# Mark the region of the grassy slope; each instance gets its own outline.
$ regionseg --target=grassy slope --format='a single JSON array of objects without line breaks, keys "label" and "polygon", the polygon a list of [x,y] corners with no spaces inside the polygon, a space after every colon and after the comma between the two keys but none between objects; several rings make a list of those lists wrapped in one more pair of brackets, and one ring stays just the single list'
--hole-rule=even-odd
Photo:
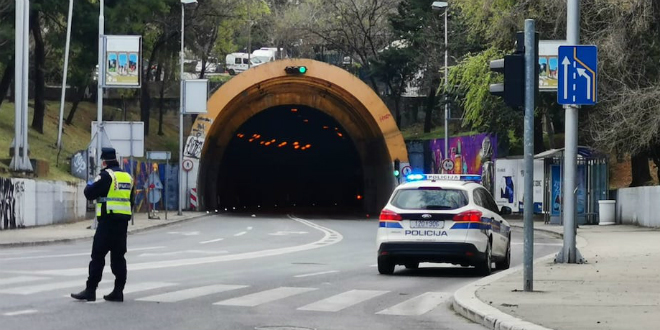
[{"label": "grassy slope", "polygon": [[[47,102],[47,108],[43,135],[30,128],[28,141],[30,148],[30,158],[44,160],[50,163],[50,171],[48,176],[39,179],[73,181],[78,180],[69,174],[70,170],[69,159],[75,152],[86,148],[90,141],[91,121],[96,120],[96,105],[89,103],[81,103],[71,126],[64,125],[62,140],[64,145],[59,158],[59,165],[57,165],[57,150],[55,146],[57,141],[59,108],[59,102]],[[170,150],[173,157],[178,157],[178,119],[175,114],[170,112],[164,116],[163,136],[157,136],[158,122],[157,111],[153,111],[150,123],[151,127],[151,133],[146,139],[146,150]],[[0,163],[0,176],[10,176],[9,169],[9,149],[14,136],[14,104],[9,102],[5,101],[0,109],[0,159],[6,160]],[[113,117],[117,120],[123,117],[116,107],[104,107],[104,120]],[[139,114],[135,111],[129,111],[127,120],[139,120]],[[28,126],[32,120],[32,103],[30,103],[30,112]],[[66,104],[64,112],[65,118],[70,108],[70,104]]]}]

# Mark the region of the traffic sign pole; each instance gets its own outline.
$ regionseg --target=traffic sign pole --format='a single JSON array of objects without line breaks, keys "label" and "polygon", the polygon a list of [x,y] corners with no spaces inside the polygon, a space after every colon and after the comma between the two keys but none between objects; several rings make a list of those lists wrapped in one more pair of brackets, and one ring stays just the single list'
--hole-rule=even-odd
[{"label": "traffic sign pole", "polygon": [[[576,243],[576,184],[577,162],[578,120],[578,106],[574,104],[566,104],[565,125],[564,176],[563,181],[564,185],[562,193],[563,197],[563,210],[564,240],[562,249],[556,258],[556,262],[563,263],[583,263],[582,258],[577,250]],[[572,45],[579,45],[580,13],[580,7],[579,0],[567,0],[567,42]],[[567,70],[564,75],[564,83],[567,78]],[[566,69],[566,64],[562,63]]]},{"label": "traffic sign pole", "polygon": [[525,53],[525,104],[524,127],[524,162],[525,166],[524,177],[524,209],[523,213],[524,225],[524,274],[523,272],[524,291],[529,292],[533,291],[533,250],[534,239],[533,206],[534,149],[534,120],[535,100],[538,78],[538,70],[535,69],[538,63],[537,48],[535,29],[535,20],[526,18],[524,35]]}]

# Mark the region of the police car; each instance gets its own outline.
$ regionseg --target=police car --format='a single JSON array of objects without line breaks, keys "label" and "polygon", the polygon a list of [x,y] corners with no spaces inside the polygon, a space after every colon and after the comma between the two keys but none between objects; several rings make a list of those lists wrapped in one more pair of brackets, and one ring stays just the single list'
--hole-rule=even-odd
[{"label": "police car", "polygon": [[382,274],[392,274],[396,265],[402,265],[410,269],[418,268],[420,262],[448,263],[464,266],[474,266],[481,275],[491,275],[493,261],[497,269],[509,269],[511,258],[511,236],[509,223],[501,217],[511,213],[511,209],[505,206],[499,209],[492,196],[479,182],[481,177],[476,175],[428,174],[412,174],[407,177],[408,182],[400,185],[395,189],[389,201],[380,214],[377,238],[378,254],[378,271]]}]

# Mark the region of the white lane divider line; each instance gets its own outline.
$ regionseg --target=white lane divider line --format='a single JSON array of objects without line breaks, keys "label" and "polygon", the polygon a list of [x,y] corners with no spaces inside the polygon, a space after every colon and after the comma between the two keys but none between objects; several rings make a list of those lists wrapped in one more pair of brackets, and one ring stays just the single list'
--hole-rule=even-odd
[{"label": "white lane divider line", "polygon": [[217,238],[219,239],[215,239],[199,242],[199,244],[205,244],[217,242],[224,240],[224,238]]},{"label": "white lane divider line", "polygon": [[423,294],[405,301],[401,303],[376,313],[377,314],[408,316],[416,316],[424,314],[432,310],[444,302],[452,296],[452,294],[445,292],[427,292]]},{"label": "white lane divider line", "polygon": [[293,287],[280,287],[275,289],[259,292],[214,303],[214,305],[253,307],[270,302],[281,299],[311,291],[318,289],[314,288]]},{"label": "white lane divider line", "polygon": [[234,236],[236,237],[244,235],[248,232],[244,231],[241,231],[243,232],[236,233]]},{"label": "white lane divider line", "polygon": [[[563,246],[563,243],[534,243],[535,246]],[[521,242],[513,242],[510,244],[515,245],[522,245],[525,243]]]},{"label": "white lane divider line", "polygon": [[328,312],[336,312],[365,301],[387,293],[390,291],[364,290],[352,290],[331,297],[326,299],[315,302],[299,308],[297,309],[300,310]]},{"label": "white lane divider line", "polygon": [[187,289],[151,296],[137,299],[138,301],[161,302],[169,303],[181,301],[219,293],[249,287],[246,285],[233,285],[215,284],[217,285],[212,285]]},{"label": "white lane divider line", "polygon": [[377,267],[377,264],[373,264],[368,267]]},{"label": "white lane divider line", "polygon": [[146,247],[134,248],[130,248],[129,247],[128,252],[137,251],[144,251],[149,250],[162,249],[167,248],[164,246],[156,246],[152,247]]},{"label": "white lane divider line", "polygon": [[334,270],[330,270],[332,271],[327,271],[314,273],[297,275],[294,276],[295,278],[299,278],[315,276],[329,274],[333,273],[337,273],[340,271]]},{"label": "white lane divider line", "polygon": [[[310,250],[329,246],[338,243],[343,240],[343,236],[339,233],[331,229],[315,224],[312,222],[290,216],[291,219],[307,226],[311,227],[324,233],[324,237],[314,242],[286,247],[262,250],[235,254],[194,258],[185,258],[173,260],[167,260],[128,264],[129,271],[157,269],[198,265],[215,263],[268,257]],[[25,272],[27,271],[18,271],[19,274],[66,276],[85,276],[88,272],[88,268],[83,268],[59,269]],[[316,245],[320,242],[329,242],[329,244],[323,245]],[[106,269],[106,273],[110,273],[110,269]]]},{"label": "white lane divider line", "polygon": [[247,229],[248,231],[253,229],[253,227],[247,227]]},{"label": "white lane divider line", "polygon": [[12,312],[8,312],[3,314],[5,316],[16,316],[20,315],[33,314],[38,312],[37,310],[29,309],[28,310],[24,310]]},{"label": "white lane divider line", "polygon": [[46,277],[24,276],[16,276],[18,277],[13,277],[0,279],[0,286],[5,285],[16,284],[20,283],[31,282],[41,280],[49,279],[50,278]]}]

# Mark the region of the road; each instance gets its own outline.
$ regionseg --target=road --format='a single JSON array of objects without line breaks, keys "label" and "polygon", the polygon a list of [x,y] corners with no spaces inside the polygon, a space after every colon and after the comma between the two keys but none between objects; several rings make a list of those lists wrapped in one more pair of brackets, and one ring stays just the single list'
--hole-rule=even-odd
[{"label": "road", "polygon": [[[69,293],[83,290],[92,241],[81,241],[69,244],[6,249],[0,250],[0,322],[2,330],[53,329],[245,329],[295,330],[301,329],[484,329],[455,314],[449,306],[453,292],[466,284],[479,279],[473,269],[436,264],[422,264],[417,271],[397,267],[393,276],[378,275],[376,264],[376,220],[332,220],[317,216],[307,220],[291,216],[216,215],[129,236],[129,251],[127,255],[129,274],[124,303],[103,302],[102,295],[111,292],[113,278],[108,266],[94,303],[77,302],[68,297]],[[560,250],[561,240],[537,232],[535,254],[540,257]],[[512,246],[512,266],[522,262],[522,233],[514,228]]]}]

